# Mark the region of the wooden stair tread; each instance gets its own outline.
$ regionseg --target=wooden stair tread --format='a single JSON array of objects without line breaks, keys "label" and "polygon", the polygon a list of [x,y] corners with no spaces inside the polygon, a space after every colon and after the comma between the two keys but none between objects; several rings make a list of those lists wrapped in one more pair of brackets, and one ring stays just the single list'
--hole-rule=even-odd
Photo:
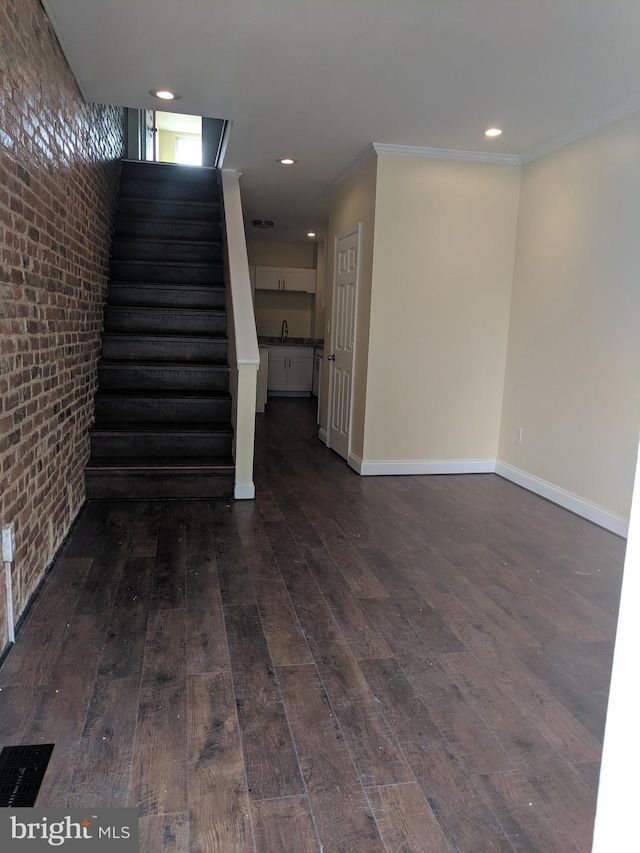
[{"label": "wooden stair tread", "polygon": [[[218,168],[214,166],[194,165],[169,162],[141,160],[130,158],[122,158],[123,171],[132,171],[136,175],[158,175],[159,179],[165,180],[170,179],[167,175],[175,175],[175,180],[182,180],[187,179],[198,180],[217,179]],[[162,172],[162,178],[159,177]],[[155,179],[150,177],[147,179]]]},{"label": "wooden stair tread", "polygon": [[112,258],[112,263],[135,265],[143,265],[147,266],[152,265],[161,267],[168,266],[178,266],[190,269],[205,267],[210,268],[223,269],[223,263],[219,261],[201,261],[195,262],[191,261],[171,260],[136,259]]},{"label": "wooden stair tread", "polygon": [[189,238],[162,238],[134,235],[116,234],[113,239],[120,243],[126,241],[126,242],[146,244],[152,243],[156,243],[164,245],[178,244],[181,246],[206,247],[211,247],[222,248],[222,240],[196,240]]},{"label": "wooden stair tread", "polygon": [[154,390],[119,388],[110,388],[102,390],[98,389],[96,397],[103,398],[132,398],[161,399],[169,401],[178,399],[201,400],[207,400],[211,399],[222,400],[230,399],[231,394],[227,391],[215,390],[183,390],[174,391],[168,390]]},{"label": "wooden stair tread", "polygon": [[[139,214],[134,215],[123,213],[117,213],[117,223],[121,224],[125,221],[138,222],[140,221],[160,223],[168,225],[189,225],[194,223],[199,225],[204,223],[209,227],[222,227],[222,220],[217,221],[211,220],[187,220],[172,216],[159,216],[151,214]],[[151,201],[158,202],[157,198]],[[212,242],[222,243],[219,240]],[[127,236],[125,235],[115,234],[118,236]]]},{"label": "wooden stair tread", "polygon": [[164,334],[160,332],[142,332],[138,333],[128,332],[117,332],[105,331],[103,337],[122,339],[144,340],[149,339],[165,340],[170,339],[182,340],[187,339],[191,342],[199,340],[209,343],[213,340],[220,343],[228,343],[227,337],[218,335],[203,335],[200,333],[193,334],[184,332],[168,332]]},{"label": "wooden stair tread", "polygon": [[230,369],[228,363],[217,363],[192,361],[188,362],[175,362],[146,360],[106,359],[102,357],[99,360],[99,365],[125,368],[129,367],[150,368],[155,368],[165,370],[178,370],[183,371],[194,370],[210,372],[219,372],[224,371],[229,372]]},{"label": "wooden stair tread", "polygon": [[218,283],[208,284],[199,283],[193,284],[186,282],[146,281],[135,281],[122,279],[114,280],[109,280],[109,288],[114,287],[126,288],[130,289],[139,288],[150,290],[160,288],[166,289],[175,288],[180,288],[189,291],[197,290],[207,292],[214,291],[223,294],[225,290],[224,285]]},{"label": "wooden stair tread", "polygon": [[151,315],[155,314],[159,315],[168,313],[172,315],[177,314],[187,315],[192,314],[212,316],[219,317],[226,316],[226,310],[219,308],[200,308],[178,307],[146,306],[140,306],[130,305],[124,306],[107,304],[105,307],[110,311],[127,313],[136,312],[141,312]]},{"label": "wooden stair tread", "polygon": [[[194,199],[182,198],[175,199],[169,198],[160,198],[152,196],[132,195],[124,194],[119,197],[119,202],[144,202],[150,205],[174,204],[187,205],[191,205],[195,209],[201,209],[204,211],[210,211],[214,208],[221,209],[221,203],[218,201],[206,201]],[[148,211],[144,218],[156,219],[152,210]]]},{"label": "wooden stair tread", "polygon": [[136,457],[92,457],[87,464],[87,469],[95,471],[99,470],[112,471],[122,470],[131,471],[138,471],[151,469],[155,472],[165,471],[207,471],[211,472],[218,471],[226,473],[233,469],[234,463],[232,457],[167,457],[160,459],[140,456]]},{"label": "wooden stair tread", "polygon": [[93,433],[103,432],[111,434],[134,434],[159,433],[168,435],[175,434],[208,434],[221,433],[228,434],[233,432],[231,423],[222,421],[200,422],[172,422],[168,423],[160,422],[120,421],[116,422],[96,422],[89,430]]}]

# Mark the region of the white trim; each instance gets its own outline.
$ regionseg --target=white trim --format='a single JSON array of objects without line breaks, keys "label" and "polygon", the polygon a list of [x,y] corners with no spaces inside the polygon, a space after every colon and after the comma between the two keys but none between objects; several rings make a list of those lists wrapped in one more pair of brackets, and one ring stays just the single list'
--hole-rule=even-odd
[{"label": "white trim", "polygon": [[518,155],[484,151],[474,151],[434,148],[418,146],[409,146],[379,143],[373,142],[372,146],[377,155],[386,155],[474,163],[515,166],[521,166],[521,160]]},{"label": "white trim", "polygon": [[234,363],[238,365],[243,364],[255,364],[257,369],[260,361],[250,278],[238,172],[232,170],[220,169],[225,216],[225,237],[232,309],[233,335],[236,349]]},{"label": "white trim", "polygon": [[[223,129],[222,140],[221,138],[218,154],[218,168],[222,170],[230,138],[233,121],[229,119],[225,120],[225,125]],[[240,177],[242,173],[238,172],[238,177]]]},{"label": "white trim", "polygon": [[251,481],[246,483],[236,483],[234,487],[234,498],[237,500],[251,500],[255,499],[255,484]]},{"label": "white trim", "polygon": [[374,142],[370,144],[339,173],[327,187],[330,193],[351,177],[359,172],[373,159],[379,155],[409,157],[450,161],[499,165],[518,166],[522,165],[522,160],[518,155],[492,152],[434,148],[419,146],[407,146]]},{"label": "white trim", "polygon": [[318,437],[321,442],[325,445],[327,445],[328,441],[328,437],[327,432],[324,428],[320,427],[318,431]]},{"label": "white trim", "polygon": [[626,537],[628,532],[628,522],[622,518],[561,488],[501,461],[497,459],[495,467],[495,473],[504,478],[563,507],[588,520],[622,537]]},{"label": "white trim", "polygon": [[349,466],[359,474],[363,474],[362,470],[363,460],[355,454],[351,452],[349,452],[347,461]]},{"label": "white trim", "polygon": [[335,177],[328,186],[328,192],[332,192],[339,186],[351,177],[360,171],[372,160],[377,156],[376,151],[373,144],[370,144],[358,155],[342,170]]},{"label": "white trim", "polygon": [[640,101],[635,100],[612,110],[592,121],[565,132],[541,144],[527,150],[520,155],[520,160],[523,165],[558,150],[624,118],[640,111]]},{"label": "white trim", "polygon": [[422,460],[386,460],[376,461],[358,460],[354,457],[359,463],[360,468],[359,473],[364,476],[391,475],[416,475],[451,474],[495,473],[495,460],[491,459]]}]

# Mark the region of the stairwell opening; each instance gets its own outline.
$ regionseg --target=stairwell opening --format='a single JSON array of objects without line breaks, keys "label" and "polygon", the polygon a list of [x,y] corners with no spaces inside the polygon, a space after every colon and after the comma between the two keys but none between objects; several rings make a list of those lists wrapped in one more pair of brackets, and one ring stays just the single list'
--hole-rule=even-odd
[{"label": "stairwell opening", "polygon": [[128,108],[127,113],[127,159],[146,161],[221,168],[227,122],[223,119],[179,113],[166,110],[146,110]]}]

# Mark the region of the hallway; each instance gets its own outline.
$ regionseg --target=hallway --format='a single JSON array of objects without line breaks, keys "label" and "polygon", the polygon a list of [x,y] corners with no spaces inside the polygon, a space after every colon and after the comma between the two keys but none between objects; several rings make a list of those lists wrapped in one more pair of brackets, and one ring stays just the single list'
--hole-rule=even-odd
[{"label": "hallway", "polygon": [[494,475],[360,478],[318,441],[313,402],[276,397],[257,421],[256,501],[89,502],[81,514],[0,672],[0,745],[51,742],[56,744],[37,805],[140,806],[141,851],[296,853],[346,851],[589,853],[625,541]]}]

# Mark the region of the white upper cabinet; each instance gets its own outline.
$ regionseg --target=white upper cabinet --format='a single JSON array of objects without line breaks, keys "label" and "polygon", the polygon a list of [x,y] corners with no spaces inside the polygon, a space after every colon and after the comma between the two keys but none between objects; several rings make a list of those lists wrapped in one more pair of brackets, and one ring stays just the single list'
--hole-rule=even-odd
[{"label": "white upper cabinet", "polygon": [[282,272],[283,276],[283,290],[298,291],[310,293],[315,293],[316,273],[316,269],[292,268],[283,268]]},{"label": "white upper cabinet", "polygon": [[260,266],[255,266],[255,289],[315,293],[316,270],[304,268],[284,268]]},{"label": "white upper cabinet", "polygon": [[255,288],[265,290],[281,290],[282,273],[282,269],[278,267],[255,266]]}]

